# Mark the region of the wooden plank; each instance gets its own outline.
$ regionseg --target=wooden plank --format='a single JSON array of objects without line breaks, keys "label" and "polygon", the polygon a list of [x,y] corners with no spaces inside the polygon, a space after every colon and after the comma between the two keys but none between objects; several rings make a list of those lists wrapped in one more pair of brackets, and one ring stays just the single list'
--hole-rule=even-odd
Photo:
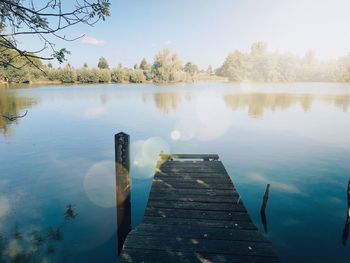
[{"label": "wooden plank", "polygon": [[202,178],[227,178],[227,174],[225,173],[193,173],[185,172],[181,173],[169,172],[158,171],[160,172],[156,172],[154,178],[163,177],[169,177],[181,179],[181,177]]},{"label": "wooden plank", "polygon": [[235,203],[222,203],[219,205],[213,202],[207,203],[209,202],[198,202],[190,201],[192,202],[176,201],[167,201],[161,200],[159,201],[149,200],[147,206],[147,207],[154,208],[161,208],[182,209],[194,210],[215,211],[227,211],[242,212],[246,212],[246,210],[242,203],[237,204]]},{"label": "wooden plank", "polygon": [[155,186],[156,191],[151,191],[158,194],[173,194],[187,196],[188,194],[195,195],[199,195],[212,196],[210,197],[217,196],[224,196],[239,195],[234,189],[227,190],[213,189],[172,189],[156,188]]},{"label": "wooden plank", "polygon": [[198,178],[185,177],[179,178],[173,178],[169,176],[165,177],[164,176],[162,177],[157,177],[153,179],[153,182],[159,181],[171,184],[180,182],[183,183],[190,183],[211,185],[212,184],[226,184],[232,186],[232,183],[230,179],[228,178],[210,178],[212,177]]},{"label": "wooden plank", "polygon": [[118,263],[130,263],[134,262],[153,263],[168,263],[172,262],[181,263],[209,263],[213,262],[218,263],[243,263],[241,262],[250,263],[275,263],[279,262],[278,257],[269,257],[246,255],[236,255],[216,254],[212,254],[200,252],[194,252],[172,251],[168,250],[166,251],[160,250],[156,251],[148,249],[135,249],[125,248],[122,253]]},{"label": "wooden plank", "polygon": [[144,216],[143,221],[143,223],[163,225],[180,225],[201,226],[212,227],[230,229],[244,229],[248,230],[253,229],[257,230],[256,226],[251,222],[243,221],[231,221],[202,219],[184,219],[180,220],[175,218],[150,217]]},{"label": "wooden plank", "polygon": [[233,220],[246,221],[250,221],[249,215],[245,212],[227,211],[211,211],[180,209],[158,208],[147,207],[145,211],[145,216],[154,217],[170,218],[189,219],[202,219],[217,220],[219,221],[224,220]]},{"label": "wooden plank", "polygon": [[249,241],[220,240],[195,239],[189,238],[179,238],[175,236],[167,237],[159,237],[143,236],[140,238],[136,235],[128,235],[128,237],[124,245],[125,248],[151,249],[156,250],[184,251],[185,252],[202,252],[209,253],[228,254],[243,255],[266,256],[274,256],[274,252],[271,247],[265,243]]},{"label": "wooden plank", "polygon": [[237,204],[241,203],[239,196],[237,195],[232,194],[231,196],[221,196],[199,195],[193,195],[189,194],[185,195],[168,194],[160,194],[156,191],[152,190],[149,196],[149,200],[156,201],[154,200],[163,201],[172,201],[195,202],[216,203],[220,203],[218,204],[225,203],[232,204],[236,203]]},{"label": "wooden plank", "polygon": [[209,189],[226,190],[230,190],[234,191],[234,188],[232,184],[226,184],[228,183],[220,184],[213,184],[215,183],[209,184],[205,184],[197,182],[182,182],[177,181],[166,183],[168,182],[160,181],[153,181],[152,187],[177,189]]},{"label": "wooden plank", "polygon": [[165,168],[177,168],[181,167],[186,168],[202,168],[200,167],[213,168],[221,169],[225,170],[225,168],[222,162],[217,161],[213,162],[198,161],[194,162],[186,161],[169,161],[171,162],[166,162],[162,164],[160,168],[162,169]]},{"label": "wooden plank", "polygon": [[218,160],[219,158],[220,157],[216,154],[160,154],[160,157],[166,159],[172,158],[175,159],[209,159]]},{"label": "wooden plank", "polygon": [[214,167],[197,167],[199,168],[193,167],[173,167],[171,168],[163,168],[159,169],[163,172],[170,173],[210,173],[222,173],[227,174],[226,170],[222,169],[218,169]]},{"label": "wooden plank", "polygon": [[257,231],[253,230],[243,230],[220,228],[215,228],[203,226],[192,226],[182,225],[178,226],[168,225],[144,224],[141,224],[130,234],[137,235],[160,236],[167,237],[176,234],[176,236],[188,238],[209,239],[221,240],[222,239],[226,240],[247,241],[264,242],[271,243]]}]

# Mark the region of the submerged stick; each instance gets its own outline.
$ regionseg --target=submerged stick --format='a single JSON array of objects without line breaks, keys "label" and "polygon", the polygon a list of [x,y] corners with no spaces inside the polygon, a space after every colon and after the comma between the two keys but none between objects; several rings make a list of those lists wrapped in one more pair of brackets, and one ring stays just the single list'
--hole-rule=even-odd
[{"label": "submerged stick", "polygon": [[263,213],[265,213],[266,208],[269,196],[270,186],[270,184],[267,184],[264,196],[263,195],[263,200],[260,212]]},{"label": "submerged stick", "polygon": [[270,184],[267,184],[264,196],[263,195],[263,200],[262,205],[260,210],[261,218],[261,220],[266,234],[268,231],[267,224],[266,213],[265,213],[268,200],[269,196],[270,186]]}]

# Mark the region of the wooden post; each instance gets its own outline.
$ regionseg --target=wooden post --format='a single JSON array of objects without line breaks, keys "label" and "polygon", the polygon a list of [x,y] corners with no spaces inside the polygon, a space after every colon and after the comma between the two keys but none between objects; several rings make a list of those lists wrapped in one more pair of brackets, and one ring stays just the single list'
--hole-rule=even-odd
[{"label": "wooden post", "polygon": [[265,233],[269,232],[268,231],[266,215],[266,208],[269,196],[270,184],[267,184],[264,196],[263,195],[263,200],[262,205],[260,210],[261,218],[262,223],[264,228]]},{"label": "wooden post", "polygon": [[118,246],[118,256],[122,249],[125,240],[127,235],[131,230],[131,199],[130,192],[131,188],[129,172],[130,170],[129,141],[129,135],[122,132],[115,135],[115,159],[116,181],[117,222]]}]

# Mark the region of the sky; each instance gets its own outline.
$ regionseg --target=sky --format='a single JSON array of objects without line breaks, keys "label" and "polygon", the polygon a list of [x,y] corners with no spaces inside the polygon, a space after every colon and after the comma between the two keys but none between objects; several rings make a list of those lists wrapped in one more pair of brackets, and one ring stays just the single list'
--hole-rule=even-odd
[{"label": "sky", "polygon": [[[278,50],[282,53],[286,51],[302,56],[310,48],[314,49],[319,58],[324,59],[332,58],[348,54],[350,50],[350,0],[344,0],[201,0],[111,0],[111,16],[92,27],[85,25],[79,25],[64,32],[67,36],[73,37],[84,35],[86,36],[73,42],[66,42],[55,40],[57,48],[66,47],[72,54],[68,56],[68,60],[73,66],[80,67],[85,61],[90,66],[96,66],[99,58],[103,56],[107,59],[111,67],[115,67],[120,63],[130,67],[139,62],[144,57],[151,63],[155,55],[164,48],[168,48],[179,55],[183,63],[190,61],[205,69],[210,65],[215,68],[220,66],[228,54],[238,49],[242,51],[249,51],[251,44],[257,41],[263,41],[267,43],[271,51]],[[32,47],[38,45],[38,41],[29,37],[23,41],[25,46]]]}]

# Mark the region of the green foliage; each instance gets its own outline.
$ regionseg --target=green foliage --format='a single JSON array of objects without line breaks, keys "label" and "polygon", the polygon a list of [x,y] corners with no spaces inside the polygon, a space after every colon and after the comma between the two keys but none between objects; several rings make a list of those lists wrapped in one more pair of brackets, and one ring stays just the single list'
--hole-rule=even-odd
[{"label": "green foliage", "polygon": [[147,63],[146,59],[144,58],[143,58],[140,63],[140,69],[145,70],[143,71],[147,71],[151,70],[151,65]]},{"label": "green foliage", "polygon": [[130,71],[129,76],[129,81],[132,83],[140,83],[144,82],[146,78],[145,77],[143,70],[139,69],[135,69],[135,70]]},{"label": "green foliage", "polygon": [[30,81],[30,76],[28,72],[24,69],[16,70],[11,69],[7,69],[5,72],[5,79],[10,83],[29,83]]},{"label": "green foliage", "polygon": [[30,83],[32,78],[39,78],[43,76],[43,72],[39,68],[43,70],[46,68],[39,59],[33,57],[30,61],[24,57],[18,55],[15,51],[5,48],[0,48],[1,57],[0,70],[0,78],[8,82],[19,83]]},{"label": "green foliage", "polygon": [[62,82],[63,83],[74,83],[77,79],[77,74],[75,69],[71,67],[67,66],[63,68],[61,68],[56,70],[54,77],[56,79]]},{"label": "green foliage", "polygon": [[187,62],[184,67],[184,72],[188,73],[189,75],[193,77],[198,71],[198,66],[190,62]]},{"label": "green foliage", "polygon": [[231,81],[245,81],[268,82],[312,81],[349,81],[350,63],[350,57],[345,57],[339,60],[319,61],[316,57],[315,52],[311,50],[307,51],[304,57],[300,58],[288,53],[284,54],[276,52],[269,52],[265,43],[261,42],[257,42],[252,45],[250,53],[243,53],[239,51],[229,54],[222,66],[217,70],[216,74],[220,76],[226,77]]},{"label": "green foliage", "polygon": [[154,75],[152,71],[152,66],[149,64],[148,63],[146,59],[144,58],[143,58],[140,63],[140,67],[139,67],[142,71],[143,69],[143,73],[145,77],[146,81],[150,81],[153,80]]},{"label": "green foliage", "polygon": [[239,51],[235,51],[234,53],[229,54],[221,68],[219,70],[218,75],[224,76],[229,78],[230,81],[241,81],[246,80],[249,78],[250,70],[249,57],[245,54],[244,54]]},{"label": "green foliage", "polygon": [[82,83],[97,83],[99,81],[98,74],[94,74],[90,69],[84,67],[81,69],[77,70],[77,80]]},{"label": "green foliage", "polygon": [[143,73],[145,77],[146,81],[152,81],[154,77],[152,70],[143,70]]},{"label": "green foliage", "polygon": [[348,56],[340,58],[339,60],[339,64],[337,72],[337,76],[336,77],[338,81],[350,82],[350,53]]},{"label": "green foliage", "polygon": [[110,82],[111,78],[111,74],[109,70],[110,69],[91,69],[91,70],[85,67],[84,67],[81,69],[77,70],[77,81],[81,82],[82,83],[106,83]]},{"label": "green foliage", "polygon": [[181,70],[182,67],[181,62],[177,54],[171,54],[169,50],[168,49],[164,49],[163,51],[159,53],[155,56],[155,60],[152,67],[152,72],[154,76],[153,80],[156,82],[174,82],[179,81],[179,75],[181,74],[178,74]]},{"label": "green foliage", "polygon": [[109,83],[111,80],[111,74],[109,69],[101,69],[97,71],[98,75],[98,78],[100,83]]},{"label": "green foliage", "polygon": [[102,56],[99,60],[97,67],[100,69],[108,69],[109,67],[107,60],[103,57]]},{"label": "green foliage", "polygon": [[117,68],[112,70],[111,73],[111,81],[116,83],[120,83],[124,82],[125,79],[127,75],[127,73],[123,68],[119,67]]}]

